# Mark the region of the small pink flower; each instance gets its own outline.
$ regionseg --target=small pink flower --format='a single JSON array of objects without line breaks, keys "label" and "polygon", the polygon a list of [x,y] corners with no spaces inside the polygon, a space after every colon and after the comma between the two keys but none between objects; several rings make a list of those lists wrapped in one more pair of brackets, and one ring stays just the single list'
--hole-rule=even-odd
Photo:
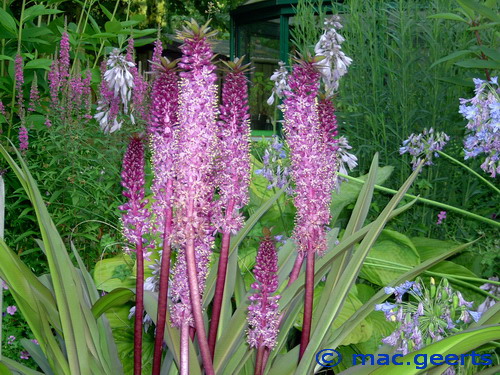
[{"label": "small pink flower", "polygon": [[20,356],[21,360],[22,359],[28,360],[30,358],[30,354],[26,351],[21,351]]},{"label": "small pink flower", "polygon": [[10,345],[12,345],[16,339],[16,337],[11,335],[11,337],[10,335],[7,339],[7,343]]},{"label": "small pink flower", "polygon": [[2,287],[4,290],[8,290],[9,288],[5,281],[1,280],[1,283],[0,283],[2,286]]},{"label": "small pink flower", "polygon": [[9,306],[6,308],[6,312],[11,315],[14,315],[17,311],[17,307],[15,306]]},{"label": "small pink flower", "polygon": [[436,224],[439,225],[443,223],[441,222],[445,219],[446,219],[447,212],[445,211],[441,211],[438,215],[438,219]]},{"label": "small pink flower", "polygon": [[31,339],[33,340],[29,340],[36,345],[39,345],[39,343],[37,339]]},{"label": "small pink flower", "polygon": [[46,119],[44,123],[48,129],[49,128],[53,125],[52,124],[51,121],[47,116]]}]

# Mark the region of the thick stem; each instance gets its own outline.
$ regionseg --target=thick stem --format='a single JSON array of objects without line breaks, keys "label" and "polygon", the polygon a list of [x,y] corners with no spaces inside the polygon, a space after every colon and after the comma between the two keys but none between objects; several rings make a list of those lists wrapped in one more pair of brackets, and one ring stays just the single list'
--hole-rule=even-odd
[{"label": "thick stem", "polygon": [[143,304],[144,290],[144,261],[143,256],[142,243],[139,243],[136,248],[137,269],[136,286],[136,308],[135,312],[134,335],[134,375],[141,375],[142,363],[142,343],[143,321],[143,312],[144,308]]},{"label": "thick stem", "polygon": [[[215,348],[221,312],[225,286],[227,271],[227,267],[229,255],[230,239],[231,235],[230,232],[224,232],[223,234],[216,283],[212,311],[208,340],[212,361],[214,357]],[[234,208],[234,199],[231,199],[226,210],[226,221],[232,217]]]},{"label": "thick stem", "polygon": [[200,293],[197,275],[194,242],[194,233],[192,225],[189,219],[193,219],[193,203],[191,199],[188,205],[188,226],[186,236],[186,257],[188,280],[190,295],[192,312],[198,339],[203,365],[206,375],[215,375],[212,362],[211,356],[204,325],[202,310]]},{"label": "thick stem", "polygon": [[265,346],[260,346],[257,350],[256,360],[255,364],[254,375],[262,375],[263,371],[263,359]]},{"label": "thick stem", "polygon": [[262,374],[264,374],[270,354],[270,349],[266,347],[265,346],[264,355],[263,353],[262,368]]},{"label": "thick stem", "polygon": [[304,256],[300,251],[297,255],[293,268],[290,274],[289,279],[287,286],[290,286],[298,277],[299,276],[303,261],[304,257]]},{"label": "thick stem", "polygon": [[181,327],[181,335],[180,340],[181,338],[180,357],[180,375],[189,375],[189,328],[190,328],[189,324],[183,324]]},{"label": "thick stem", "polygon": [[311,329],[313,307],[314,285],[315,252],[311,250],[311,246],[309,244],[308,248],[308,252],[306,262],[305,289],[304,302],[304,311],[303,322],[300,346],[299,360],[301,359],[306,349],[309,342]]},{"label": "thick stem", "polygon": [[[160,375],[161,365],[162,349],[163,345],[166,319],[168,290],[168,286],[170,270],[170,258],[171,252],[170,237],[172,229],[172,210],[169,206],[165,211],[165,219],[163,237],[163,247],[160,273],[159,290],[158,305],[157,320],[155,342],[153,361],[152,374],[155,375]],[[169,185],[171,188],[171,183],[169,180]]]}]

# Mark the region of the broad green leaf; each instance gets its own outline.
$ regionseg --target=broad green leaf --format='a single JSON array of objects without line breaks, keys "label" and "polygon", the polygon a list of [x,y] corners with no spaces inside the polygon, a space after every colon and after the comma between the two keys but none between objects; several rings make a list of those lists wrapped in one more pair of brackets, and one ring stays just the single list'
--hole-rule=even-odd
[{"label": "broad green leaf", "polygon": [[467,60],[463,60],[455,63],[455,65],[466,68],[491,69],[500,69],[500,63],[495,61],[488,60],[474,59],[469,59]]},{"label": "broad green leaf", "polygon": [[115,257],[101,260],[96,264],[93,275],[97,289],[109,292],[117,288],[123,287],[126,288],[135,288],[135,279],[132,271],[134,263],[130,257],[124,253]]},{"label": "broad green leaf", "polygon": [[134,293],[130,289],[124,288],[118,288],[113,290],[109,293],[102,297],[93,305],[92,310],[93,315],[97,319],[104,313],[111,308],[121,306],[130,300]]},{"label": "broad green leaf", "polygon": [[374,284],[381,286],[385,286],[399,275],[403,274],[407,271],[408,267],[399,267],[402,265],[407,266],[410,268],[419,264],[420,260],[418,252],[409,238],[398,232],[390,230],[383,230],[375,244],[370,251],[368,255],[361,271],[360,276]]},{"label": "broad green leaf", "polygon": [[9,370],[14,371],[16,371],[14,373],[10,372],[6,372],[5,374],[9,375],[13,374],[32,375],[44,375],[44,374],[34,370],[17,362],[5,357],[2,357],[1,361],[0,359],[0,364],[5,365]]},{"label": "broad green leaf", "polygon": [[468,21],[461,17],[453,13],[440,13],[436,14],[428,16],[428,18],[440,19],[444,19],[458,21],[466,23],[468,23]]},{"label": "broad green leaf", "polygon": [[35,59],[30,61],[26,63],[25,68],[26,69],[41,69],[50,70],[50,67],[52,63],[52,59],[40,58],[39,59]]},{"label": "broad green leaf", "polygon": [[434,239],[423,237],[412,237],[411,240],[415,247],[420,257],[421,261],[425,261],[434,257],[438,255],[443,254],[447,252],[452,248],[458,245],[451,242]]},{"label": "broad green leaf", "polygon": [[111,33],[116,33],[122,30],[122,26],[120,22],[118,21],[109,21],[105,23],[105,28],[106,32]]},{"label": "broad green leaf", "polygon": [[17,25],[15,19],[7,12],[1,7],[0,8],[0,23],[6,30],[15,35],[17,35]]},{"label": "broad green leaf", "polygon": [[4,60],[13,61],[15,60],[11,57],[6,55],[0,55],[0,60]]}]

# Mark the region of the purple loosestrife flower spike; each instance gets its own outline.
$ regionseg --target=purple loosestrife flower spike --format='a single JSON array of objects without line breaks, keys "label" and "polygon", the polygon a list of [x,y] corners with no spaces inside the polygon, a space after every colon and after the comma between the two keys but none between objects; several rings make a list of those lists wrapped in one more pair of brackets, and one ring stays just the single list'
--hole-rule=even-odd
[{"label": "purple loosestrife flower spike", "polygon": [[[130,67],[130,72],[133,77],[133,85],[132,102],[133,110],[140,114],[140,118],[147,121],[147,116],[148,112],[146,106],[145,100],[145,96],[148,90],[148,86],[138,69],[134,62],[134,39],[130,38],[128,42],[127,53],[125,59],[133,64]],[[133,115],[131,115],[132,123],[135,123],[135,119]]]},{"label": "purple loosestrife flower spike", "polygon": [[[178,215],[178,229],[181,236],[180,244],[184,247],[192,313],[204,368],[207,375],[213,375],[214,371],[204,326],[201,303],[201,297],[204,285],[200,285],[198,281],[200,274],[206,274],[207,265],[199,260],[205,259],[205,244],[213,242],[213,237],[207,238],[212,200],[215,187],[214,167],[217,147],[217,94],[215,66],[212,62],[213,53],[209,38],[216,33],[209,30],[208,24],[200,26],[194,21],[190,21],[178,35],[185,41],[180,48],[183,54],[179,66],[185,70],[181,75],[179,107],[179,127],[178,150],[176,161],[177,167],[177,177],[175,191],[175,204]],[[204,246],[200,248],[196,242],[202,242]]]},{"label": "purple loosestrife flower spike", "polygon": [[60,82],[59,63],[57,58],[52,61],[51,67],[48,73],[49,88],[51,100],[51,109],[54,110],[58,109],[59,105],[59,96]]},{"label": "purple loosestrife flower spike", "polygon": [[59,60],[58,69],[59,67],[59,72],[60,86],[64,86],[70,75],[70,48],[69,35],[66,30],[62,34],[60,43]]},{"label": "purple loosestrife flower spike", "polygon": [[277,338],[280,318],[278,311],[278,305],[279,295],[273,295],[276,291],[279,285],[277,274],[278,269],[277,262],[278,258],[274,240],[266,236],[262,241],[257,252],[256,263],[253,271],[256,281],[251,287],[257,291],[250,298],[251,303],[248,309],[248,314],[247,319],[249,327],[247,334],[247,340],[251,348],[258,348],[265,347],[272,350],[275,347]]},{"label": "purple loosestrife flower spike", "polygon": [[18,136],[19,142],[19,150],[24,151],[28,149],[29,144],[29,140],[28,131],[26,127],[25,126],[21,126],[19,130]]},{"label": "purple loosestrife flower spike", "polygon": [[33,112],[35,111],[37,106],[39,106],[40,97],[37,82],[36,73],[33,80],[30,91],[30,103],[29,101],[28,111]]},{"label": "purple loosestrife flower spike", "polygon": [[154,48],[151,62],[152,64],[152,70],[155,71],[160,67],[163,50],[163,46],[161,41],[162,40],[158,39],[154,42]]},{"label": "purple loosestrife flower spike", "polygon": [[15,70],[16,90],[18,109],[18,114],[21,120],[21,125],[24,126],[25,122],[25,110],[24,103],[23,88],[24,80],[23,63],[23,59],[21,55],[17,53],[15,60]]}]

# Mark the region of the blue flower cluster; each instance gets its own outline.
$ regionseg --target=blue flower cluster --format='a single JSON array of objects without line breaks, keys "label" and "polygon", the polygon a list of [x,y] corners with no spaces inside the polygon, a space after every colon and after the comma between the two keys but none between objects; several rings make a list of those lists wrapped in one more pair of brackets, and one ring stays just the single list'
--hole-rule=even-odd
[{"label": "blue flower cluster", "polygon": [[[406,281],[397,287],[385,287],[385,294],[395,294],[395,303],[386,302],[375,306],[375,310],[384,312],[385,316],[388,321],[396,322],[396,329],[392,334],[382,339],[382,343],[395,347],[397,351],[405,355],[410,352],[420,349],[427,345],[464,329],[468,323],[479,320],[481,313],[477,311],[472,311],[472,303],[465,300],[460,292],[453,290],[445,278],[437,287],[433,278],[431,278],[430,288],[425,287],[420,278],[414,282]],[[408,296],[408,301],[403,301],[404,295]]]},{"label": "blue flower cluster", "polygon": [[[270,190],[275,187],[281,189],[290,183],[290,169],[288,165],[288,161],[286,152],[284,148],[284,144],[278,136],[274,135],[273,140],[265,151],[262,159],[264,167],[255,171],[255,174],[261,175],[268,180],[270,184],[266,188]],[[287,186],[286,193],[291,194],[292,192],[291,188]]]},{"label": "blue flower cluster", "polygon": [[449,136],[443,132],[435,132],[433,128],[428,129],[424,129],[422,133],[416,135],[412,133],[409,138],[404,141],[402,146],[399,151],[401,155],[407,153],[409,153],[412,157],[412,166],[414,170],[424,158],[426,160],[425,165],[433,165],[432,158],[435,157],[439,157],[437,151],[441,151],[449,140]]},{"label": "blue flower cluster", "polygon": [[499,155],[500,147],[500,106],[498,77],[493,77],[489,82],[479,79],[474,79],[475,87],[475,96],[470,99],[460,99],[459,113],[468,121],[466,127],[468,131],[464,143],[465,159],[474,158],[484,153],[486,156],[481,168],[493,178],[500,173],[500,159]]}]

